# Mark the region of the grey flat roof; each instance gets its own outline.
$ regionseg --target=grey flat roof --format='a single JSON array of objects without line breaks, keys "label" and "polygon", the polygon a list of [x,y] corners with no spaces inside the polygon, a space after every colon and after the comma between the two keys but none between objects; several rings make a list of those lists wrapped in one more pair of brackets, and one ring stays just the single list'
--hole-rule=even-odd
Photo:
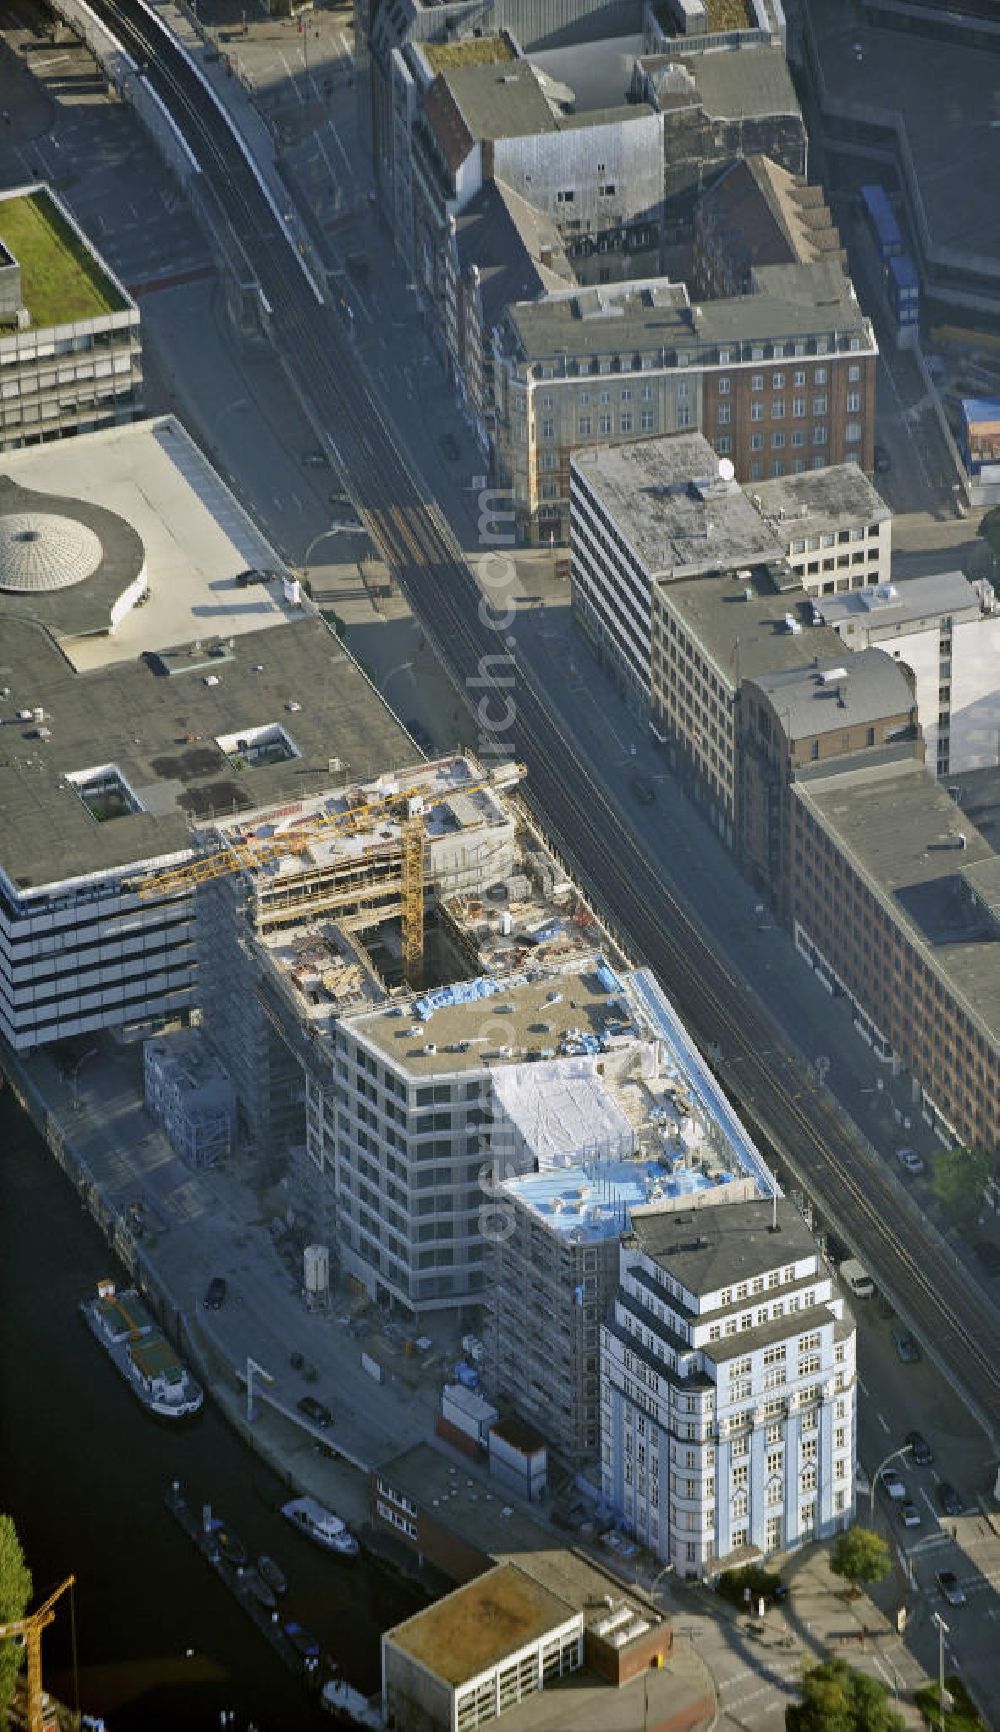
[{"label": "grey flat roof", "polygon": [[978,595],[961,570],[905,579],[899,582],[868,586],[841,594],[815,598],[814,607],[832,627],[856,621],[862,632],[872,637],[898,635],[902,628],[919,629],[938,621],[942,614],[973,619],[981,613]]},{"label": "grey flat roof", "polygon": [[756,44],[737,49],[715,48],[684,56],[683,63],[693,74],[698,92],[708,114],[722,119],[778,114],[800,116],[800,110],[783,47]]},{"label": "grey flat roof", "polygon": [[508,1555],[542,1549],[554,1543],[550,1531],[517,1506],[497,1482],[479,1473],[469,1461],[458,1462],[429,1443],[421,1443],[379,1465],[376,1472],[389,1488],[405,1495],[432,1519],[460,1535],[465,1541],[487,1555]]},{"label": "grey flat roof", "polygon": [[[620,445],[577,452],[571,461],[580,479],[591,489],[651,574],[678,577],[784,559],[782,539],[763,522],[743,487],[735,481],[724,483],[719,479],[719,459],[702,433],[679,433]],[[709,490],[698,494],[689,485],[698,477],[713,482]]]},{"label": "grey flat roof", "polygon": [[527,59],[489,64],[467,64],[448,68],[439,75],[472,137],[476,139],[496,139],[556,131],[556,117],[540,86],[536,73]]},{"label": "grey flat roof", "polygon": [[[910,759],[867,764],[837,773],[799,772],[795,794],[836,838],[843,852],[892,913],[915,947],[942,976],[971,1016],[985,1025],[994,1041],[1000,1038],[1000,946],[992,920],[972,905],[963,881],[967,870],[993,861],[997,857],[991,845],[925,766]],[[966,836],[965,848],[957,846],[960,834]]]},{"label": "grey flat roof", "polygon": [[[652,348],[697,355],[720,344],[765,342],[777,339],[842,338],[853,336],[873,347],[874,338],[841,267],[833,261],[767,267],[754,273],[760,289],[755,293],[700,303],[696,309],[686,307],[684,289],[677,284],[602,286],[599,292],[605,311],[603,318],[583,317],[580,295],[569,292],[550,296],[542,302],[515,304],[508,312],[518,351],[526,357],[609,353]],[[593,297],[582,305],[592,307]]]},{"label": "grey flat roof", "polygon": [[[877,647],[844,654],[832,628],[822,628],[823,652],[815,665],[795,665],[751,676],[760,690],[769,697],[776,712],[781,714],[791,741],[875,722],[884,717],[912,712],[917,704],[906,673],[893,658]],[[818,654],[819,641],[816,628],[810,628],[797,642]],[[834,672],[843,677],[830,678]]]},{"label": "grey flat roof", "polygon": [[634,1217],[632,1238],[647,1255],[696,1297],[818,1253],[816,1244],[797,1209],[785,1199],[778,1199],[776,1217],[780,1231],[771,1232],[772,1202],[764,1201],[724,1204],[683,1214],[651,1213]]},{"label": "grey flat roof", "polygon": [[[848,462],[755,483],[750,490],[761,502],[762,514],[774,520],[777,533],[790,539],[831,529],[839,529],[850,523],[874,523],[890,519],[891,513],[870,480],[856,463]],[[783,520],[778,513],[783,510],[785,514]]]},{"label": "grey flat roof", "polygon": [[[768,676],[780,678],[787,669],[791,681],[809,678],[816,656],[824,666],[843,665],[847,651],[831,627],[811,626],[798,630],[791,629],[785,616],[791,616],[798,626],[806,596],[799,585],[779,590],[770,582],[770,568],[753,567],[749,583],[732,573],[662,583],[662,602],[682,619],[688,633],[703,646],[722,675],[733,688],[743,680],[763,681]],[[753,593],[746,598],[747,586]]]},{"label": "grey flat roof", "polygon": [[[222,657],[208,657],[208,640],[185,658],[189,670],[164,676],[141,660],[75,673],[44,631],[30,622],[6,621],[0,641],[0,683],[11,687],[11,699],[0,702],[0,867],[19,887],[42,886],[182,852],[188,847],[190,822],[294,800],[413,761],[413,743],[323,620],[310,615],[285,626],[238,635]],[[99,823],[65,780],[67,774],[114,763],[146,810]],[[216,737],[272,723],[282,726],[300,751],[300,757],[238,773],[215,742]],[[52,737],[39,740],[35,724],[16,721],[17,710],[43,706]],[[332,776],[328,761],[336,756],[343,768]]]}]

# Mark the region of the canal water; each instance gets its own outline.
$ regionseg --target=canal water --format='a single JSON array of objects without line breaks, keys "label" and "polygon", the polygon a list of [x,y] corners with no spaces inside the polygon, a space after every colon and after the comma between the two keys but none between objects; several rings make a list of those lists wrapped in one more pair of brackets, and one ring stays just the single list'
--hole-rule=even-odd
[{"label": "canal water", "polygon": [[[81,1707],[108,1718],[109,1732],[160,1732],[217,1728],[231,1712],[233,1729],[283,1732],[329,1725],[164,1507],[164,1494],[172,1479],[180,1479],[195,1509],[208,1500],[255,1555],[266,1551],[281,1563],[290,1584],[282,1613],[312,1629],[354,1685],[369,1694],[379,1686],[379,1633],[424,1604],[420,1591],[366,1555],[352,1565],[329,1558],[292,1530],[276,1512],[287,1491],[231,1431],[210,1402],[193,1426],[173,1432],[148,1418],[83,1325],[76,1308],[104,1275],[118,1274],[104,1239],[7,1090],[0,1095],[0,1509],[13,1514],[33,1576],[36,1602],[70,1573],[76,1574],[75,1607]],[[71,1623],[68,1594],[42,1644],[46,1685],[72,1704]]]}]

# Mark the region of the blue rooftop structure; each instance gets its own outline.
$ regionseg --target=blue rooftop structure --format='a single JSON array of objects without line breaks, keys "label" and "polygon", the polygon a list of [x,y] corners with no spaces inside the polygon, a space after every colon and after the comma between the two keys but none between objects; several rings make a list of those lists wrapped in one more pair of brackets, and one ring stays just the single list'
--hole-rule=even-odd
[{"label": "blue rooftop structure", "polygon": [[641,968],[628,977],[628,983],[646,1012],[652,1027],[669,1048],[690,1095],[698,1102],[705,1119],[718,1125],[734,1161],[743,1174],[756,1178],[762,1197],[781,1195],[780,1187],[734,1110],[725,1093],[707,1066],[686,1028],[650,970]]},{"label": "blue rooftop structure", "polygon": [[523,1176],[508,1181],[502,1188],[535,1210],[552,1230],[563,1236],[575,1235],[578,1242],[596,1242],[620,1236],[630,1225],[630,1209],[688,1195],[733,1177],[728,1173],[716,1179],[684,1168],[669,1172],[660,1161],[602,1160]]}]

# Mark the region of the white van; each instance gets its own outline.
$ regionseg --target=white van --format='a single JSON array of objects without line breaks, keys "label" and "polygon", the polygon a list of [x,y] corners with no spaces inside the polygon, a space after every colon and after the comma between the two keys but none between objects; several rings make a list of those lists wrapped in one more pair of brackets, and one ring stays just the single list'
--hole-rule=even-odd
[{"label": "white van", "polygon": [[840,1266],[839,1274],[854,1297],[864,1300],[874,1296],[875,1286],[871,1277],[860,1262],[852,1258],[844,1261]]}]

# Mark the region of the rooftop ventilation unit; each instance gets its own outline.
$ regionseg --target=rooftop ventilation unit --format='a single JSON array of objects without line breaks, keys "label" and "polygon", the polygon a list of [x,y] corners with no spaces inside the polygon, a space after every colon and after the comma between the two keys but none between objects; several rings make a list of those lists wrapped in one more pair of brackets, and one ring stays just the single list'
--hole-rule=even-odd
[{"label": "rooftop ventilation unit", "polygon": [[843,667],[835,667],[820,670],[818,675],[819,683],[826,685],[834,684],[840,681],[845,681],[848,677],[848,670]]}]

